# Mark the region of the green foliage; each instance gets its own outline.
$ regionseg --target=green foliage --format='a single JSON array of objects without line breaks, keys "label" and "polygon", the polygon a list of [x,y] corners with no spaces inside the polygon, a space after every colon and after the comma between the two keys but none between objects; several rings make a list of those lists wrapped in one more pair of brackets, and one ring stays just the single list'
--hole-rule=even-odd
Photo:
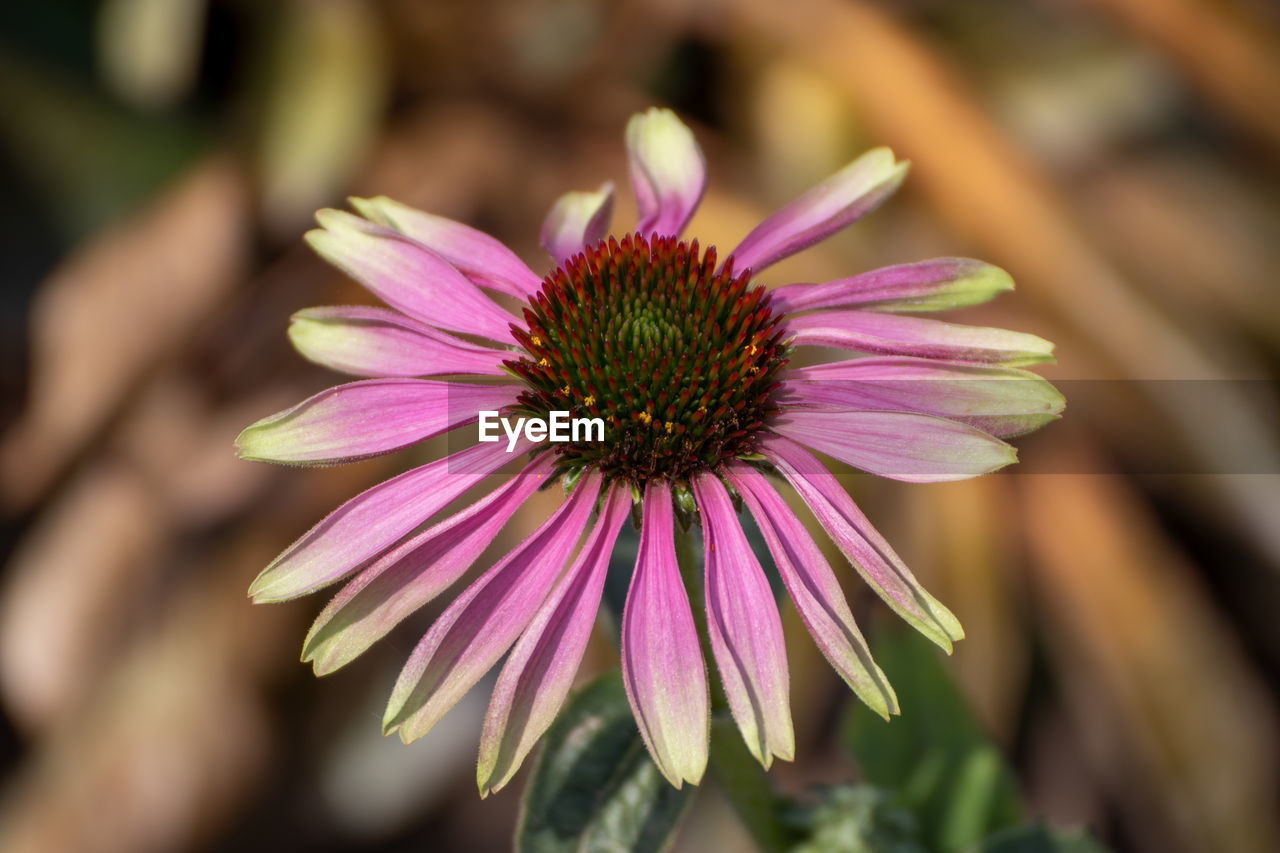
[{"label": "green foliage", "polygon": [[694,791],[692,785],[676,791],[662,776],[644,748],[626,698],[620,673],[611,672],[599,677],[573,696],[548,733],[525,792],[516,837],[517,849],[523,853],[559,853],[563,851],[659,851],[667,847]]},{"label": "green foliage", "polygon": [[918,816],[921,839],[929,849],[945,853],[965,850],[998,830],[1018,823],[1023,815],[1015,781],[995,747],[985,737],[932,647],[912,632],[894,632],[875,645],[875,656],[897,691],[903,714],[887,723],[856,702],[845,722],[843,737],[869,783],[895,792],[901,804]]},{"label": "green foliage", "polygon": [[[899,695],[903,714],[887,723],[859,703],[852,702],[842,730],[843,742],[857,760],[866,784],[827,786],[796,800],[778,794],[726,715],[720,714],[712,721],[710,770],[758,847],[767,853],[1103,853],[1105,849],[1082,832],[1060,832],[1026,820],[1014,777],[969,710],[936,649],[915,632],[897,631],[882,635],[873,652]],[[643,748],[618,673],[602,676],[575,696],[549,733],[526,793],[517,841],[520,851],[612,850],[653,851],[669,845],[693,789],[675,790],[661,777]],[[619,609],[636,551],[623,545],[622,558],[610,567]],[[696,547],[687,556],[696,575],[701,555]]]},{"label": "green foliage", "polygon": [[149,116],[130,111],[78,78],[57,72],[14,54],[0,54],[0,139],[8,155],[39,190],[68,240],[80,238],[142,203],[204,152],[211,140],[206,128],[189,119],[175,116]]},{"label": "green foliage", "polygon": [[1082,831],[1056,831],[1037,823],[1009,828],[993,835],[974,848],[973,853],[1107,853],[1105,849]]},{"label": "green foliage", "polygon": [[784,814],[784,820],[807,839],[792,848],[792,853],[926,853],[926,849],[918,843],[916,821],[910,813],[895,803],[892,794],[869,786],[840,785],[819,790],[817,804],[806,808],[793,808]]}]

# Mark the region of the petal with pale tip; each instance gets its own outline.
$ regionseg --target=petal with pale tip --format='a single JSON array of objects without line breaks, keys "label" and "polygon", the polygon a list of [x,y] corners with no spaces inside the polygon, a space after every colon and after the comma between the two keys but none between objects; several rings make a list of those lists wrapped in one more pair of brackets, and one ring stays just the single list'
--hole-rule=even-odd
[{"label": "petal with pale tip", "polygon": [[584,653],[598,611],[613,545],[630,512],[631,499],[628,488],[615,486],[607,494],[598,519],[577,558],[513,648],[495,686],[485,720],[477,768],[477,779],[482,797],[499,790],[509,782],[539,738],[549,728],[566,699]]},{"label": "petal with pale tip", "polygon": [[750,269],[757,274],[773,264],[827,238],[875,209],[896,190],[904,178],[909,166],[907,162],[897,162],[889,149],[882,147],[870,150],[818,185],[768,217],[753,229],[732,252],[736,270]]},{"label": "petal with pale tip", "polygon": [[941,311],[980,304],[1014,288],[1012,278],[1001,268],[980,261],[963,258],[941,258],[882,268],[847,278],[820,284],[801,283],[785,285],[771,291],[774,306],[788,312],[850,307],[896,312]]},{"label": "petal with pale tip", "polygon": [[702,521],[705,562],[705,597],[708,637],[732,715],[750,752],[767,770],[775,755],[785,760],[794,760],[794,732],[789,703],[789,674],[781,621],[770,585],[745,536],[727,491],[715,474],[706,471],[694,479],[693,488]]},{"label": "petal with pale tip", "polygon": [[457,221],[422,211],[384,196],[371,198],[350,198],[351,205],[369,220],[404,235],[441,256],[476,284],[523,299],[537,292],[542,280],[519,257],[500,241],[485,233]]},{"label": "petal with pale tip", "polygon": [[963,630],[954,615],[923,588],[899,557],[858,508],[830,470],[798,444],[782,436],[767,436],[760,443],[761,452],[792,486],[806,503],[828,535],[862,577],[892,610],[927,637],[950,654],[954,642],[964,637]]},{"label": "petal with pale tip", "polygon": [[558,264],[562,264],[571,257],[600,242],[607,234],[612,218],[615,200],[614,186],[611,182],[607,182],[594,192],[575,191],[564,194],[554,203],[543,224],[541,232],[541,244]]},{"label": "petal with pale tip", "polygon": [[491,299],[442,256],[405,236],[344,211],[326,209],[318,212],[315,217],[322,227],[307,232],[303,237],[319,255],[358,281],[389,305],[425,323],[442,329],[485,337],[503,343],[510,343],[510,325],[517,319]]},{"label": "petal with pale tip", "polygon": [[415,377],[453,374],[506,375],[502,362],[511,355],[510,351],[483,347],[446,334],[396,311],[369,306],[310,307],[293,314],[288,331],[293,346],[308,360],[341,372],[368,377]]},{"label": "petal with pale tip", "polygon": [[697,632],[674,550],[674,520],[671,490],[663,480],[650,480],[645,487],[640,545],[623,613],[621,644],[621,662],[626,691],[644,743],[664,776],[678,789],[686,781],[697,784],[705,773],[709,746],[709,704],[708,683]]},{"label": "petal with pale tip", "polygon": [[633,185],[640,217],[635,230],[643,237],[656,233],[661,236],[678,236],[689,222],[705,191],[707,182],[706,161],[701,149],[689,128],[671,110],[653,108],[631,118],[626,129],[626,143]]}]

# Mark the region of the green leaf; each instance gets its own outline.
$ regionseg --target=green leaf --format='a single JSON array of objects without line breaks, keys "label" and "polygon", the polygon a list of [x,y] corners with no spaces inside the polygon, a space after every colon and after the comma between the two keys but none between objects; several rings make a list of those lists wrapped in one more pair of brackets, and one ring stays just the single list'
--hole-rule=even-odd
[{"label": "green leaf", "polygon": [[917,841],[917,825],[912,815],[894,802],[893,794],[870,786],[840,785],[819,790],[816,805],[798,806],[784,813],[784,818],[791,827],[806,837],[805,841],[791,848],[791,853],[926,853],[926,849]]},{"label": "green leaf", "polygon": [[28,180],[39,189],[62,231],[70,238],[82,237],[144,202],[195,161],[208,147],[213,137],[196,122],[171,115],[149,116],[129,111],[86,82],[10,52],[0,53],[0,139],[6,152]]},{"label": "green leaf", "polygon": [[669,846],[677,826],[692,796],[693,785],[677,790],[664,779],[644,748],[628,703],[619,672],[603,674],[573,696],[549,732],[525,791],[516,836],[517,849],[523,853],[556,853],[570,851],[659,851]]},{"label": "green leaf", "polygon": [[896,792],[900,802],[918,816],[921,839],[928,848],[946,853],[960,853],[995,831],[1019,823],[1023,812],[1015,780],[996,747],[990,743],[947,673],[935,649],[915,634],[897,630],[875,643],[874,654],[898,694],[902,715],[887,723],[861,705],[853,706],[844,723],[844,739],[869,783]]},{"label": "green leaf", "polygon": [[1082,830],[1054,830],[1037,823],[1005,829],[987,839],[973,849],[971,853],[1107,853],[1106,849]]}]

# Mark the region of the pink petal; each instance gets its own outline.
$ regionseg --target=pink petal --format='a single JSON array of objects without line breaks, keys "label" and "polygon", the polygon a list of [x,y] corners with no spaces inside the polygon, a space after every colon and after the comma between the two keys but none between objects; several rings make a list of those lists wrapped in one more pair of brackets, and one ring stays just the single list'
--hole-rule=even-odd
[{"label": "pink petal", "polygon": [[305,239],[318,254],[357,280],[389,305],[430,325],[449,330],[482,336],[505,343],[511,342],[510,326],[517,319],[489,298],[444,258],[420,244],[397,233],[343,211],[323,210],[315,215],[323,228],[307,232]]},{"label": "pink petal", "polygon": [[749,268],[757,274],[772,264],[830,236],[876,208],[896,190],[905,176],[907,163],[897,163],[890,149],[879,148],[869,151],[820,184],[761,222],[731,253],[738,272]]},{"label": "pink petal", "polygon": [[1065,403],[1062,396],[1052,385],[1036,374],[1020,369],[904,357],[866,357],[790,370],[777,396],[784,407],[912,411],[957,420],[1002,438],[1033,431],[1059,416]]},{"label": "pink petal", "polygon": [[370,199],[351,198],[352,205],[369,220],[400,233],[438,254],[475,283],[525,300],[538,291],[541,285],[541,278],[500,241],[485,233],[456,221],[421,211],[383,196]]},{"label": "pink petal", "polygon": [[1033,335],[1000,329],[951,324],[936,320],[855,310],[836,310],[786,318],[788,329],[794,336],[794,344],[832,346],[886,355],[901,355],[970,362],[986,362],[1015,366],[1052,360],[1052,343]]},{"label": "pink petal", "polygon": [[338,371],[369,377],[404,377],[458,374],[505,375],[502,360],[512,357],[510,352],[479,346],[448,335],[397,312],[375,307],[346,306],[309,308],[298,312],[292,317],[289,336],[296,349],[309,360]]},{"label": "pink petal", "polygon": [[468,691],[509,648],[543,602],[581,536],[600,488],[600,476],[593,471],[581,477],[568,500],[530,537],[463,592],[437,620],[412,653],[395,686],[383,720],[384,733],[398,730],[406,744],[422,736]]},{"label": "pink petal", "polygon": [[398,624],[458,580],[477,559],[517,509],[546,481],[552,470],[550,456],[544,455],[509,482],[460,512],[407,539],[380,556],[339,591],[315,621],[304,643],[303,662],[311,662],[317,675],[329,674],[354,659]]},{"label": "pink petal", "polygon": [[708,758],[709,730],[708,684],[697,632],[675,554],[672,499],[669,487],[661,480],[650,480],[646,486],[640,547],[623,614],[621,656],[624,685],[642,737],[659,770],[678,789],[685,780],[695,784],[701,780]]},{"label": "pink petal", "polygon": [[794,759],[794,735],[789,705],[789,677],[781,622],[770,586],[744,535],[727,492],[715,475],[707,472],[694,479],[693,486],[704,533],[706,611],[710,643],[733,716],[752,755],[767,769],[775,754],[787,761]]},{"label": "pink petal", "polygon": [[670,110],[653,108],[646,112],[634,115],[626,128],[626,141],[633,185],[640,217],[635,231],[645,237],[653,233],[663,236],[679,235],[694,213],[705,191],[707,180],[707,172],[705,158],[691,131]]},{"label": "pink petal", "polygon": [[984,262],[961,258],[941,258],[915,263],[886,267],[848,278],[821,284],[791,284],[772,290],[773,305],[786,312],[843,307],[873,308],[883,311],[935,311],[980,304],[1013,287],[1013,281],[1005,271]]},{"label": "pink petal", "polygon": [[478,385],[414,379],[368,379],[328,388],[291,408],[262,419],[246,428],[235,441],[240,456],[245,459],[304,464],[324,464],[350,461],[391,452],[476,420],[479,410],[498,410],[515,402],[518,390],[516,385]]},{"label": "pink petal", "polygon": [[950,653],[953,641],[963,638],[963,630],[953,615],[924,590],[889,545],[858,509],[832,473],[814,457],[794,442],[778,436],[768,436],[760,442],[761,452],[792,485],[845,556],[864,579],[896,613],[930,639]]},{"label": "pink petal", "polygon": [[763,475],[744,463],[734,461],[729,464],[726,475],[753,515],[763,535],[790,596],[803,622],[823,654],[859,698],[884,718],[899,712],[896,695],[884,674],[872,659],[870,651],[854,620],[837,579],[821,551],[799,520]]},{"label": "pink petal", "polygon": [[630,511],[630,491],[616,486],[609,491],[599,518],[578,556],[513,648],[494,688],[481,739],[477,778],[482,797],[505,786],[558,713],[571,687],[594,624],[614,543]]},{"label": "pink petal", "polygon": [[541,244],[559,265],[588,247],[594,246],[606,236],[612,219],[615,200],[614,184],[607,182],[597,192],[569,192],[557,199],[543,223],[541,234]]},{"label": "pink petal", "polygon": [[1016,461],[1016,450],[1011,446],[971,426],[930,415],[891,411],[812,411],[791,408],[770,421],[770,429],[862,470],[885,477],[910,482],[937,482],[964,479],[991,472]]},{"label": "pink petal", "polygon": [[[384,551],[462,494],[513,459],[502,444],[482,444],[409,471],[369,489],[338,507],[277,557],[255,580],[248,591],[255,602],[283,601],[301,596],[340,580],[368,560]],[[520,454],[530,447],[525,441],[514,450]]]}]

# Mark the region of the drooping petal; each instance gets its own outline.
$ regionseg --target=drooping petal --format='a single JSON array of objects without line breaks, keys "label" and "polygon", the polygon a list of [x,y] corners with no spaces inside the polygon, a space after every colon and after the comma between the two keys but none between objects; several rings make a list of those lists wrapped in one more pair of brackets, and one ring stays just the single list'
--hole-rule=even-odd
[{"label": "drooping petal", "polygon": [[443,257],[408,238],[346,212],[326,209],[318,212],[315,218],[324,228],[308,231],[305,238],[317,253],[358,281],[389,305],[419,320],[442,329],[483,336],[499,342],[511,342],[510,325],[517,319],[488,297]]},{"label": "drooping petal", "polygon": [[886,719],[899,711],[896,696],[887,678],[873,660],[869,649],[853,618],[838,581],[820,549],[799,520],[764,476],[746,464],[734,461],[729,464],[726,474],[757,522],[789,594],[804,624],[823,654],[858,697],[872,709]]},{"label": "drooping petal", "polygon": [[772,264],[830,236],[876,208],[896,190],[905,176],[909,164],[897,162],[889,148],[877,148],[865,153],[835,174],[767,218],[748,234],[732,253],[737,271],[750,268],[757,274]]},{"label": "drooping petal", "polygon": [[480,346],[446,334],[397,312],[375,307],[343,306],[307,308],[294,314],[288,332],[294,347],[309,360],[338,371],[366,377],[406,377],[457,374],[506,375],[501,363],[512,356],[510,352]]},{"label": "drooping petal", "polygon": [[476,284],[523,299],[527,298],[539,289],[542,280],[516,254],[495,238],[467,225],[413,208],[384,196],[370,199],[352,198],[350,203],[364,216],[376,223],[400,233],[425,246],[446,260]]},{"label": "drooping petal", "polygon": [[761,452],[793,486],[841,551],[864,579],[890,607],[906,621],[949,653],[953,642],[963,637],[963,630],[952,613],[924,590],[902,561],[856,506],[832,473],[802,447],[783,437],[767,436],[760,443]]},{"label": "drooping petal", "polygon": [[679,235],[694,213],[705,191],[707,180],[707,170],[704,156],[691,131],[669,109],[650,108],[647,112],[632,116],[625,132],[632,180],[640,218],[635,231],[646,238],[654,232],[662,236]]},{"label": "drooping petal", "polygon": [[531,749],[553,721],[570,690],[596,618],[612,549],[631,506],[629,491],[616,486],[608,493],[598,520],[578,556],[515,645],[494,688],[481,739],[477,778],[482,797],[500,789],[510,781]]},{"label": "drooping petal", "polygon": [[555,202],[544,221],[541,232],[541,244],[559,265],[585,248],[599,243],[607,233],[612,218],[615,199],[614,184],[607,182],[594,192],[570,192],[563,195]]},{"label": "drooping petal", "polygon": [[987,363],[1017,366],[1052,360],[1053,343],[1033,335],[1001,329],[953,324],[931,319],[855,310],[835,310],[788,317],[787,324],[797,346],[808,345],[832,346],[876,354],[911,356],[956,361]]},{"label": "drooping petal", "polygon": [[965,479],[994,471],[1016,461],[1016,450],[1010,445],[974,427],[936,416],[894,411],[814,411],[789,408],[769,423],[774,431],[862,470],[889,478],[909,482],[941,482]]},{"label": "drooping petal", "polygon": [[841,307],[873,308],[880,311],[908,312],[939,311],[984,303],[1003,292],[1014,289],[1011,277],[999,267],[976,260],[961,258],[941,258],[877,269],[859,275],[821,284],[792,284],[771,290],[774,305],[787,313]]},{"label": "drooping petal", "polygon": [[450,382],[398,378],[362,380],[329,388],[290,408],[262,419],[246,428],[235,441],[240,456],[245,459],[302,464],[325,464],[355,460],[391,452],[476,420],[479,410],[497,410],[514,403],[519,389],[514,385],[472,385]]},{"label": "drooping petal", "polygon": [[395,686],[383,720],[384,733],[398,730],[406,744],[424,735],[509,648],[541,605],[581,536],[600,488],[600,476],[590,471],[578,482],[568,500],[529,538],[467,588],[437,620],[412,653]]},{"label": "drooping petal", "polygon": [[678,789],[686,781],[698,784],[707,766],[709,738],[709,707],[708,684],[695,624],[675,556],[672,498],[669,487],[662,480],[650,479],[645,490],[640,548],[623,612],[621,659],[624,686],[645,745],[664,776]]},{"label": "drooping petal", "polygon": [[[299,597],[342,579],[366,561],[387,549],[445,506],[514,458],[501,443],[484,443],[412,470],[372,487],[341,505],[275,558],[253,583],[248,592],[255,602],[275,602]],[[530,445],[522,440],[514,450],[516,454],[527,451]]]},{"label": "drooping petal", "polygon": [[778,401],[785,407],[913,411],[958,420],[1003,439],[1030,432],[1057,418],[1066,404],[1061,394],[1044,378],[1022,369],[946,362],[929,359],[889,356],[860,358],[790,370],[778,393]]},{"label": "drooping petal", "polygon": [[714,473],[706,472],[694,479],[693,486],[704,530],[705,588],[708,636],[733,717],[752,755],[767,769],[775,755],[786,760],[794,759],[794,734],[789,704],[789,677],[781,622],[769,583],[741,528],[728,493]]},{"label": "drooping petal", "polygon": [[318,616],[304,642],[302,661],[311,662],[317,675],[329,674],[355,658],[399,623],[457,581],[477,559],[517,509],[546,481],[552,470],[549,457],[545,455],[525,468],[519,475],[464,510],[407,539],[380,556],[341,589]]}]

